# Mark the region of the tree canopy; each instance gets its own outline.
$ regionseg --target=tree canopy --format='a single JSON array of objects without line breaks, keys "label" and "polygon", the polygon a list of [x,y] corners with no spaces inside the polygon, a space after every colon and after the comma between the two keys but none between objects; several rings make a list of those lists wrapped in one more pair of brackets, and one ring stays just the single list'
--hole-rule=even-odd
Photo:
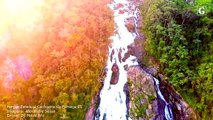
[{"label": "tree canopy", "polygon": [[[13,28],[11,34],[14,40],[13,42],[9,43],[10,47],[7,47],[7,53],[3,53],[10,59],[16,58],[21,55],[24,55],[28,57],[32,60],[32,75],[27,81],[18,74],[14,73],[14,77],[9,84],[9,89],[3,86],[5,79],[4,75],[0,74],[0,95],[2,96],[0,99],[0,118],[5,119],[7,118],[6,107],[8,105],[50,105],[54,106],[59,105],[78,107],[79,108],[69,108],[57,109],[55,113],[51,114],[45,114],[44,119],[58,119],[64,114],[69,118],[73,118],[81,120],[83,119],[86,111],[90,105],[92,98],[100,88],[101,84],[98,82],[98,78],[105,66],[107,55],[108,44],[110,42],[108,38],[112,35],[113,29],[113,25],[112,14],[107,5],[110,1],[106,0],[89,1],[89,0],[74,1],[66,0],[55,0],[51,1],[45,0],[43,6],[39,9],[41,13],[41,20],[37,23],[36,29],[32,29],[30,32],[23,29]],[[1,64],[1,70],[5,69],[3,64]]]},{"label": "tree canopy", "polygon": [[[178,92],[181,93],[185,100],[198,111],[201,118],[205,120],[213,117],[213,80],[213,43],[212,39],[213,27],[213,13],[212,4],[210,0],[203,1],[199,0],[194,3],[175,0],[165,0],[157,1],[153,0],[149,2],[151,6],[145,6],[147,11],[141,11],[144,19],[144,26],[142,31],[146,33],[147,38],[146,43],[146,49],[150,55],[154,56],[156,60],[158,60],[160,65],[160,69],[161,73],[165,74],[166,78],[165,80],[175,87]],[[205,14],[202,15],[197,12],[199,7],[204,6],[206,9]]]}]

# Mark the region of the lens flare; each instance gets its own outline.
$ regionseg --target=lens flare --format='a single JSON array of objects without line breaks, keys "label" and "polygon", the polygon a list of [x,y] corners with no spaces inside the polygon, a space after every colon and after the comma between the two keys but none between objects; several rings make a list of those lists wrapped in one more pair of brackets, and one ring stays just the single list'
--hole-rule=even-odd
[{"label": "lens flare", "polygon": [[16,27],[23,28],[32,27],[36,21],[38,21],[41,17],[40,11],[39,8],[43,5],[43,1],[41,0],[0,0],[0,14],[2,15],[0,23],[0,36],[4,30],[4,33],[7,28],[8,30],[8,27]]}]

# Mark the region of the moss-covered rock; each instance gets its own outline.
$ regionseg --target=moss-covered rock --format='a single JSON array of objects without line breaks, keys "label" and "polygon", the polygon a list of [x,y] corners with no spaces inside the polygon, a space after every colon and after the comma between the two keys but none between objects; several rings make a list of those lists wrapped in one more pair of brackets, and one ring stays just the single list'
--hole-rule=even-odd
[{"label": "moss-covered rock", "polygon": [[[128,82],[130,95],[129,112],[130,118],[133,120],[159,120],[164,119],[164,114],[161,112],[165,110],[164,109],[162,105],[162,101],[156,93],[156,87],[154,83],[153,78],[151,74],[149,74],[139,66],[132,66],[128,68]],[[174,119],[181,120],[196,120],[197,116],[195,112],[182,98],[171,86],[166,83],[162,81],[161,80],[159,88],[168,104],[172,105],[171,106]]]},{"label": "moss-covered rock", "polygon": [[154,101],[156,104],[156,98],[157,98],[154,86],[154,83],[151,77],[143,70],[138,66],[134,66],[136,67],[130,67],[128,70],[128,77],[130,85],[130,110],[129,112],[130,116],[133,120],[142,119],[148,119],[152,118],[157,115],[156,114],[157,111],[155,112],[157,105],[153,104]]}]

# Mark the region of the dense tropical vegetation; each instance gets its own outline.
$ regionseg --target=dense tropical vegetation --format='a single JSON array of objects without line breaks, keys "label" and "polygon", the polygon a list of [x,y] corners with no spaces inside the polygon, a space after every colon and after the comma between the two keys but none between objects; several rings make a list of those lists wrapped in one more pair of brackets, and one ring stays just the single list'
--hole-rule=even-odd
[{"label": "dense tropical vegetation", "polygon": [[36,24],[39,29],[33,30],[30,32],[23,29],[14,27],[11,32],[13,40],[4,52],[1,51],[1,71],[4,71],[5,68],[2,61],[6,60],[6,58],[14,59],[21,55],[26,56],[32,60],[32,76],[27,80],[26,80],[14,70],[8,72],[14,72],[14,77],[7,87],[4,86],[5,78],[4,73],[0,74],[0,120],[10,119],[7,115],[7,105],[28,105],[35,106],[39,105],[52,106],[61,105],[79,107],[74,109],[70,108],[56,109],[56,112],[52,114],[45,114],[44,119],[48,120],[53,119],[58,119],[64,115],[68,118],[74,118],[80,120],[84,119],[85,113],[88,108],[93,97],[102,85],[98,81],[98,77],[104,68],[106,61],[108,45],[110,41],[108,39],[113,31],[113,25],[112,14],[108,7],[106,6],[109,0],[99,0],[95,1],[83,0],[80,1],[60,0],[49,1],[45,0],[45,5],[40,9],[42,14],[42,20]]},{"label": "dense tropical vegetation", "polygon": [[[102,85],[98,82],[98,78],[105,66],[107,55],[107,49],[110,41],[107,39],[112,35],[114,24],[113,26],[112,14],[107,5],[111,0],[96,0],[95,2],[90,0],[82,0],[78,1],[72,0],[44,0],[44,6],[37,8],[40,14],[32,13],[32,9],[20,7],[24,15],[16,15],[18,10],[14,8],[10,9],[12,13],[6,13],[1,0],[0,3],[0,13],[6,15],[0,19],[0,116],[0,120],[15,119],[12,117],[7,117],[8,111],[7,106],[14,105],[39,106],[69,106],[77,108],[67,108],[55,109],[56,111],[52,113],[46,113],[43,119],[60,119],[60,117],[73,118],[80,120],[84,119],[86,111],[89,107],[92,99]],[[205,120],[213,118],[213,39],[212,35],[213,31],[213,4],[211,0],[198,0],[194,2],[193,0],[187,2],[183,0],[144,0],[140,9],[143,19],[143,25],[141,30],[146,36],[145,46],[148,56],[154,57],[155,61],[148,65],[158,64],[161,73],[165,75],[165,81],[171,84],[198,113],[200,117]],[[147,65],[149,59],[144,54],[141,62]],[[27,65],[29,69],[18,69],[18,66]],[[198,11],[202,6],[206,13],[200,14]],[[146,113],[142,107],[139,112],[142,116]],[[40,108],[32,108],[36,111]],[[37,119],[32,117],[26,119]],[[39,19],[37,22],[33,19]]]},{"label": "dense tropical vegetation", "polygon": [[[166,76],[164,80],[170,83],[183,97],[192,107],[198,111],[200,118],[205,120],[213,118],[213,61],[213,35],[212,37],[213,29],[213,4],[211,0],[198,0],[194,2],[189,0],[188,2],[181,0],[145,0],[143,5],[141,7],[141,11],[143,19],[143,25],[142,32],[144,32],[147,38],[145,44],[147,52],[157,60],[160,66],[160,72]],[[205,13],[203,14],[198,11],[200,7],[204,7]],[[142,58],[143,63],[144,58]]]}]

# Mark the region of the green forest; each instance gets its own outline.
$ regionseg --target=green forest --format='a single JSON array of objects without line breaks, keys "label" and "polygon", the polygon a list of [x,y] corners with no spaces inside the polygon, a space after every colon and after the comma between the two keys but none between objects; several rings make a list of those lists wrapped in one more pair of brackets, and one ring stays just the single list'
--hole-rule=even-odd
[{"label": "green forest", "polygon": [[[143,19],[143,24],[141,32],[145,34],[146,38],[144,45],[148,54],[154,57],[155,61],[147,62],[150,66],[157,63],[160,67],[160,72],[166,76],[164,80],[171,84],[183,97],[197,112],[200,119],[209,120],[213,118],[213,35],[212,37],[213,29],[213,4],[211,0],[202,0],[190,1],[186,2],[182,0],[145,0],[141,7],[141,12]],[[144,62],[148,58],[142,58],[141,61]],[[204,7],[200,10],[201,12],[199,14],[199,8]]]},{"label": "green forest", "polygon": [[[100,80],[106,65],[110,43],[109,37],[113,35],[114,29],[113,12],[107,5],[111,0],[76,0],[44,0],[41,7],[32,4],[41,4],[31,0],[31,7],[25,7],[17,3],[25,0],[12,0],[12,2],[17,2],[16,7],[7,0],[7,7],[3,6],[5,0],[0,0],[0,14],[6,15],[0,19],[0,120],[14,120],[14,117],[8,117],[8,107],[18,105],[29,106],[69,106],[47,112],[42,118],[32,117],[28,117],[24,119],[31,120],[41,119],[44,120],[58,120],[65,115],[66,119],[81,120],[85,119],[86,112],[90,106],[93,97],[98,93],[102,86]],[[170,84],[196,112],[199,119],[205,120],[209,120],[213,118],[213,39],[212,35],[213,31],[213,5],[212,0],[143,0],[139,7],[142,19],[140,29],[140,33],[145,35],[145,41],[141,40],[142,47],[145,48],[146,55],[142,56],[139,61],[148,66],[159,65],[160,73],[165,76],[163,80]],[[23,55],[31,61],[32,73],[29,78],[21,75],[14,67],[13,60],[17,59]],[[10,80],[5,84],[6,75]],[[36,107],[31,110],[40,110],[40,108]],[[19,115],[16,120],[22,120]],[[39,11],[34,12],[33,8]],[[3,42],[3,38],[8,39]]]},{"label": "green forest", "polygon": [[[35,30],[31,34],[27,31],[20,29],[14,27],[12,33],[14,40],[7,49],[7,53],[1,53],[1,59],[5,59],[8,57],[15,58],[24,53],[25,55],[33,60],[32,65],[32,75],[29,80],[25,80],[16,73],[13,80],[10,84],[10,89],[3,87],[4,75],[0,73],[0,120],[10,119],[7,115],[7,106],[19,105],[34,106],[41,105],[49,106],[60,105],[76,107],[78,108],[68,108],[58,109],[52,114],[45,114],[44,120],[58,120],[64,113],[68,119],[75,118],[75,120],[80,120],[84,119],[85,113],[88,108],[93,97],[101,87],[101,85],[98,81],[99,74],[101,73],[105,66],[109,41],[108,39],[113,32],[113,27],[112,13],[107,6],[110,0],[97,0],[96,2],[87,0],[75,1],[64,0],[59,2],[69,5],[66,10],[62,11],[63,12],[54,11],[54,7],[59,4],[58,0],[49,1],[45,0],[45,6],[41,8],[43,19],[37,24],[43,26],[41,31]],[[3,71],[3,62],[1,61],[0,69]],[[66,30],[70,33],[67,35],[63,30]],[[27,119],[35,119],[37,118],[30,117]],[[15,120],[12,116],[10,120]]]}]

